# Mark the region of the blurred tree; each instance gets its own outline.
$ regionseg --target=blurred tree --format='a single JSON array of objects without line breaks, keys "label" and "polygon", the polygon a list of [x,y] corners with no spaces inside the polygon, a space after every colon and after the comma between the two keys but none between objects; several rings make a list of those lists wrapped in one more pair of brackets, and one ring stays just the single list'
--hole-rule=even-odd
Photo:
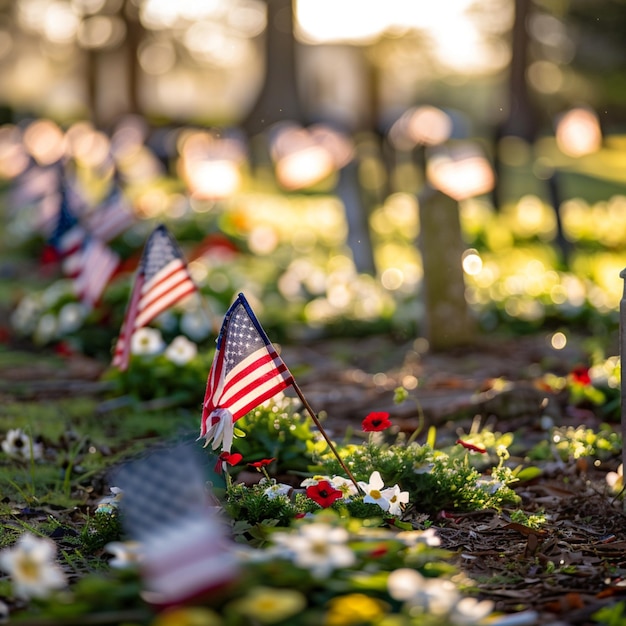
[{"label": "blurred tree", "polygon": [[266,130],[274,123],[285,120],[303,123],[302,113],[297,85],[296,56],[296,44],[294,33],[292,0],[264,0],[267,5],[267,24],[265,36],[265,76],[261,90],[253,107],[241,125],[251,137]]}]

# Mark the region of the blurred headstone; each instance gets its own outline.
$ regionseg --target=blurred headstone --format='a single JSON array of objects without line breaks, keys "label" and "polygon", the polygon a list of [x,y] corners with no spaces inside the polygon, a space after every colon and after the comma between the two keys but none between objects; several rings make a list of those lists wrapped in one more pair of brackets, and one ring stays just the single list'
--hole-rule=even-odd
[{"label": "blurred headstone", "polygon": [[473,321],[470,316],[465,296],[465,286],[462,265],[462,258],[465,248],[462,238],[458,203],[448,195],[427,186],[419,197],[420,239],[420,248],[424,273],[423,293],[426,322],[426,335],[431,349],[438,350],[451,348],[470,343],[475,331]]}]

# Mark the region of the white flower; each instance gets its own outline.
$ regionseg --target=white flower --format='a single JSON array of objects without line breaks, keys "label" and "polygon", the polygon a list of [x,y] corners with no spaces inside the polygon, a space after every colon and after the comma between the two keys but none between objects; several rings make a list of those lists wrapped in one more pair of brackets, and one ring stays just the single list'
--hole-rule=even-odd
[{"label": "white flower", "polygon": [[178,366],[183,366],[196,357],[197,353],[197,345],[182,335],[178,335],[167,348],[165,352],[166,358]]},{"label": "white flower", "polygon": [[433,528],[429,528],[423,531],[419,530],[411,531],[405,531],[399,532],[396,536],[399,540],[403,542],[406,546],[411,547],[422,543],[432,547],[438,547],[441,543],[440,539]]},{"label": "white flower", "polygon": [[342,476],[336,476],[330,479],[330,484],[336,489],[342,492],[344,500],[349,501],[350,496],[359,495],[356,487],[352,481]]},{"label": "white flower", "polygon": [[69,302],[62,307],[59,312],[58,323],[58,331],[60,335],[71,334],[80,328],[86,316],[86,307],[80,303],[73,302]]},{"label": "white flower", "polygon": [[496,480],[491,477],[486,479],[482,478],[477,479],[476,483],[476,487],[480,489],[491,495],[495,494],[497,491],[505,486],[504,482]]},{"label": "white flower", "polygon": [[304,525],[298,528],[297,532],[287,533],[276,533],[271,537],[275,543],[289,550],[289,555],[294,564],[301,568],[310,570],[313,576],[317,578],[328,577],[333,570],[353,565],[356,560],[354,553],[346,544],[349,537],[348,533],[344,528],[334,527],[327,524],[318,524],[314,523]]},{"label": "white flower", "polygon": [[26,460],[39,459],[43,456],[43,444],[36,442],[32,442],[30,437],[19,429],[12,429],[7,432],[6,437],[2,442],[2,450],[9,456]]},{"label": "white flower", "polygon": [[316,486],[319,482],[324,481],[329,481],[330,483],[330,478],[326,476],[320,475],[315,475],[315,476],[305,479],[301,482],[300,486],[306,488],[310,486]]},{"label": "white flower", "polygon": [[28,295],[21,299],[17,306],[13,311],[11,315],[11,325],[19,332],[25,334],[29,334],[33,333],[36,326],[38,316],[41,310],[41,305],[37,299],[32,295]]},{"label": "white flower", "polygon": [[618,493],[622,489],[623,483],[623,463],[618,466],[616,473],[612,471],[607,473],[605,479],[607,483],[610,488],[614,493]]},{"label": "white flower", "polygon": [[211,328],[211,324],[206,314],[200,309],[196,309],[194,310],[186,311],[182,316],[180,320],[180,329],[185,335],[196,341],[201,341],[210,335]]},{"label": "white flower", "polygon": [[434,468],[434,463],[426,463],[414,466],[414,473],[417,474],[422,474],[431,473]]},{"label": "white flower", "polygon": [[382,496],[389,504],[388,511],[390,514],[398,516],[402,514],[403,510],[403,505],[408,503],[409,499],[409,493],[406,491],[401,491],[399,486],[397,484],[392,487],[384,490],[383,489]]},{"label": "white flower", "polygon": [[47,596],[50,591],[64,587],[67,583],[66,576],[54,561],[56,546],[51,540],[37,537],[29,533],[23,533],[14,547],[0,551],[0,567],[12,577],[15,595],[25,599]]},{"label": "white flower", "polygon": [[401,568],[390,573],[387,582],[388,590],[393,599],[406,602],[410,605],[420,607],[426,612],[436,615],[445,615],[452,611],[459,600],[459,595],[454,584],[448,580],[437,578],[425,578],[415,570],[407,568]]},{"label": "white flower", "polygon": [[161,333],[158,329],[154,329],[149,327],[141,327],[132,335],[131,342],[131,353],[135,355],[146,355],[144,356],[155,355],[161,353],[165,346]]},{"label": "white flower", "polygon": [[363,500],[366,503],[371,503],[376,504],[385,511],[389,511],[390,504],[382,492],[384,488],[384,483],[378,471],[374,471],[371,475],[368,483],[359,480],[359,485],[366,495]]},{"label": "white flower", "polygon": [[464,597],[457,602],[452,611],[449,617],[452,623],[459,626],[468,626],[480,622],[492,612],[495,604],[489,600],[478,601],[476,598],[468,597]]},{"label": "white flower", "polygon": [[143,558],[142,545],[139,541],[127,541],[123,542],[117,541],[107,543],[104,547],[106,551],[112,554],[113,558],[109,561],[109,565],[114,568],[121,569],[135,566],[141,562]]},{"label": "white flower", "polygon": [[50,341],[55,337],[58,329],[57,319],[55,315],[51,313],[47,313],[42,315],[37,324],[34,334],[34,339],[37,343],[42,344],[48,343]]},{"label": "white flower", "polygon": [[275,483],[267,487],[264,491],[264,495],[269,499],[274,499],[280,496],[288,496],[292,489],[292,486],[286,484],[280,483]]}]

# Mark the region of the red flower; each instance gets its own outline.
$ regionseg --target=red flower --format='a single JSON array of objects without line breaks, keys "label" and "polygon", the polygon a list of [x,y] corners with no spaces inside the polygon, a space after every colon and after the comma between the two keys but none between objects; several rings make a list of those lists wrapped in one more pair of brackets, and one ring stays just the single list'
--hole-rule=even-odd
[{"label": "red flower", "polygon": [[265,467],[270,464],[276,459],[274,458],[271,458],[267,459],[263,459],[259,461],[255,462],[248,463],[249,466],[254,467],[258,469]]},{"label": "red flower", "polygon": [[328,481],[321,481],[314,485],[307,487],[306,491],[306,495],[324,508],[331,506],[335,501],[343,497],[343,493],[339,490],[334,488]]},{"label": "red flower", "polygon": [[66,342],[61,341],[54,346],[54,350],[57,355],[64,357],[69,357],[75,354],[75,352],[70,345]]},{"label": "red flower", "polygon": [[584,385],[591,385],[591,378],[589,374],[589,368],[582,366],[580,366],[573,369],[570,375],[574,383],[575,382]]},{"label": "red flower", "polygon": [[215,467],[215,471],[219,474],[221,474],[223,469],[223,464],[226,463],[233,466],[239,463],[244,457],[239,453],[230,453],[224,450],[219,456]]},{"label": "red flower", "polygon": [[484,454],[488,451],[485,448],[478,446],[460,439],[457,439],[456,443],[461,445],[465,448],[471,451],[477,452],[483,454]]},{"label": "red flower", "polygon": [[373,550],[369,553],[369,556],[373,558],[379,558],[385,556],[388,552],[388,547],[384,544],[379,546]]},{"label": "red flower", "polygon": [[367,415],[362,422],[362,430],[366,432],[377,431],[381,431],[389,428],[392,424],[389,418],[389,412],[372,412]]}]

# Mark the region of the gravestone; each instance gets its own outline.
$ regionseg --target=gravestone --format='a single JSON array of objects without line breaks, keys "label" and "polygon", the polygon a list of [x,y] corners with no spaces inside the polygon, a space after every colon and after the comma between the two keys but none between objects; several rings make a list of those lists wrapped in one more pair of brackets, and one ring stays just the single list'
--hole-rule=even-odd
[{"label": "gravestone", "polygon": [[465,245],[462,238],[458,204],[454,199],[437,190],[426,187],[419,197],[420,238],[419,243],[424,272],[423,293],[425,316],[425,334],[432,350],[439,350],[457,347],[471,342],[475,332],[475,326],[469,312],[465,296],[465,285],[462,264],[462,256],[465,250]]}]

